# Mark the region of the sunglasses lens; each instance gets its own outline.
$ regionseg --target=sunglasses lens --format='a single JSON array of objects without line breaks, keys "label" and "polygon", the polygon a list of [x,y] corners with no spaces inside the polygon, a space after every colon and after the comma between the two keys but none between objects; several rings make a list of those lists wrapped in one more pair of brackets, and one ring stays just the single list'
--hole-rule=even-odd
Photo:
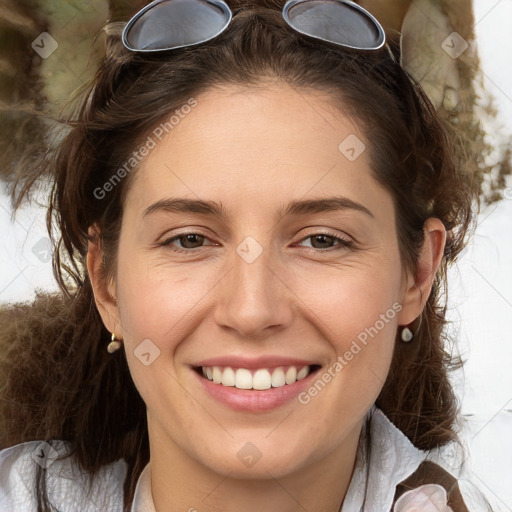
[{"label": "sunglasses lens", "polygon": [[364,49],[378,49],[385,43],[385,36],[378,23],[368,14],[356,5],[350,2],[330,1],[323,0],[319,1],[312,0],[292,5],[287,12],[288,23],[296,30],[307,35],[353,48]]},{"label": "sunglasses lens", "polygon": [[197,44],[213,38],[224,30],[230,20],[230,13],[220,5],[208,1],[174,0],[155,2],[151,7],[141,13],[126,30],[125,37],[129,47],[136,50],[160,50]]}]

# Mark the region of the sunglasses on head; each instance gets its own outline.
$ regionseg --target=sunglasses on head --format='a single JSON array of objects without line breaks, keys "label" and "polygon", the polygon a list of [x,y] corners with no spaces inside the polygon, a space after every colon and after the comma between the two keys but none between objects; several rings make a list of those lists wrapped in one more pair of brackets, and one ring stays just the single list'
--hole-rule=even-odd
[{"label": "sunglasses on head", "polygon": [[[135,14],[123,29],[122,40],[125,47],[132,51],[143,52],[156,52],[196,45],[211,40],[226,30],[232,20],[232,13],[228,5],[223,0],[155,0]],[[359,50],[377,50],[383,47],[386,41],[385,33],[379,22],[366,10],[352,1],[340,0],[288,0],[283,8],[282,15],[287,24],[299,33],[348,48]]]}]

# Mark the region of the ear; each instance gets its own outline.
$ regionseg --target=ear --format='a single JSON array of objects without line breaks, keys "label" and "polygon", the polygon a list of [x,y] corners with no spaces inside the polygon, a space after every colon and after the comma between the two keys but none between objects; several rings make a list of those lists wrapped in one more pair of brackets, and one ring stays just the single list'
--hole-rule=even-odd
[{"label": "ear", "polygon": [[88,249],[86,260],[87,268],[93,291],[96,305],[105,326],[111,333],[115,333],[116,337],[120,339],[123,337],[118,307],[115,295],[115,282],[112,278],[106,283],[103,271],[103,251],[101,245],[101,239],[99,235],[99,230],[95,227],[89,227],[89,238]]},{"label": "ear", "polygon": [[434,279],[443,257],[447,234],[443,223],[438,218],[430,218],[425,222],[424,229],[424,241],[420,254],[415,274],[409,272],[407,278],[402,301],[402,309],[398,316],[398,323],[401,325],[408,325],[414,321],[421,313],[427,301],[431,291]]}]

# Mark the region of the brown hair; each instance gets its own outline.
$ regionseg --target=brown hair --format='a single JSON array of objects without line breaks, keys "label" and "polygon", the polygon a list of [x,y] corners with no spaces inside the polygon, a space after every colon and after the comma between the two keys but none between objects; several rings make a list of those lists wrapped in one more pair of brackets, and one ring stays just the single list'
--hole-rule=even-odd
[{"label": "brown hair", "polygon": [[105,276],[114,272],[117,242],[126,192],[135,170],[100,200],[93,192],[107,183],[156,125],[190,99],[215,86],[234,83],[242,87],[263,87],[270,81],[283,81],[298,89],[324,92],[362,127],[369,141],[374,177],[388,189],[394,199],[401,256],[405,268],[414,269],[423,239],[423,226],[428,217],[438,217],[450,232],[441,269],[436,276],[414,343],[397,343],[389,376],[376,403],[419,449],[431,450],[456,439],[457,402],[447,376],[452,359],[443,330],[445,323],[446,270],[463,248],[472,220],[473,189],[467,174],[461,172],[463,157],[450,134],[421,90],[385,49],[374,53],[350,51],[300,35],[288,27],[280,15],[284,1],[276,0],[228,1],[234,13],[230,27],[214,41],[177,51],[146,55],[131,53],[121,45],[118,33],[108,35],[107,54],[74,119],[64,120],[68,131],[56,147],[48,151],[30,177],[13,192],[17,207],[38,180],[48,177],[53,184],[47,221],[50,234],[55,241],[54,272],[63,292],[58,295],[39,294],[34,303],[5,306],[0,317],[1,342],[5,347],[0,364],[1,448],[34,439],[61,439],[69,441],[75,460],[92,476],[105,464],[123,457],[129,465],[125,485],[125,510],[129,510],[138,476],[149,458],[145,405],[132,382],[123,350],[111,355],[105,350],[110,337],[98,314],[85,264],[89,227],[97,224],[105,255]]}]

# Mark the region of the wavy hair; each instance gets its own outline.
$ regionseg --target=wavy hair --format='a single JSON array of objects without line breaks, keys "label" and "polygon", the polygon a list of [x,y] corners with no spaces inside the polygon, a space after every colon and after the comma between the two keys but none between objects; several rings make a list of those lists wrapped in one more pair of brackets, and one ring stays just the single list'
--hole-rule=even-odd
[{"label": "wavy hair", "polygon": [[[391,193],[394,203],[402,267],[414,270],[424,237],[423,226],[428,217],[439,217],[449,233],[443,259],[413,344],[396,343],[391,369],[376,404],[419,449],[432,450],[456,439],[457,401],[447,376],[454,362],[445,328],[446,269],[463,249],[473,221],[474,189],[469,174],[461,171],[467,163],[449,127],[440,118],[421,89],[398,64],[396,47],[375,52],[356,52],[304,37],[290,28],[281,17],[283,1],[276,0],[228,1],[234,15],[230,27],[216,39],[194,47],[148,55],[131,53],[122,46],[118,30],[107,31],[107,52],[75,115],[62,120],[66,130],[32,166],[33,172],[16,186],[12,196],[17,207],[39,181],[48,179],[52,185],[47,218],[48,230],[55,244],[53,269],[62,293],[38,295],[34,303],[3,306],[0,318],[0,342],[3,347],[0,363],[0,448],[35,439],[60,439],[68,441],[74,458],[91,477],[106,464],[122,458],[129,464],[124,489],[124,509],[130,510],[137,479],[150,458],[145,405],[133,384],[123,350],[111,355],[105,350],[110,337],[96,308],[85,261],[89,239],[88,228],[96,223],[105,254],[103,278],[113,274],[125,196],[136,169],[101,200],[93,192],[107,182],[160,122],[192,98],[218,85],[233,84],[248,88],[264,88],[269,82],[286,82],[298,91],[320,91],[329,95],[332,105],[352,117],[367,136],[374,177]],[[40,495],[39,510],[51,510]]]}]

